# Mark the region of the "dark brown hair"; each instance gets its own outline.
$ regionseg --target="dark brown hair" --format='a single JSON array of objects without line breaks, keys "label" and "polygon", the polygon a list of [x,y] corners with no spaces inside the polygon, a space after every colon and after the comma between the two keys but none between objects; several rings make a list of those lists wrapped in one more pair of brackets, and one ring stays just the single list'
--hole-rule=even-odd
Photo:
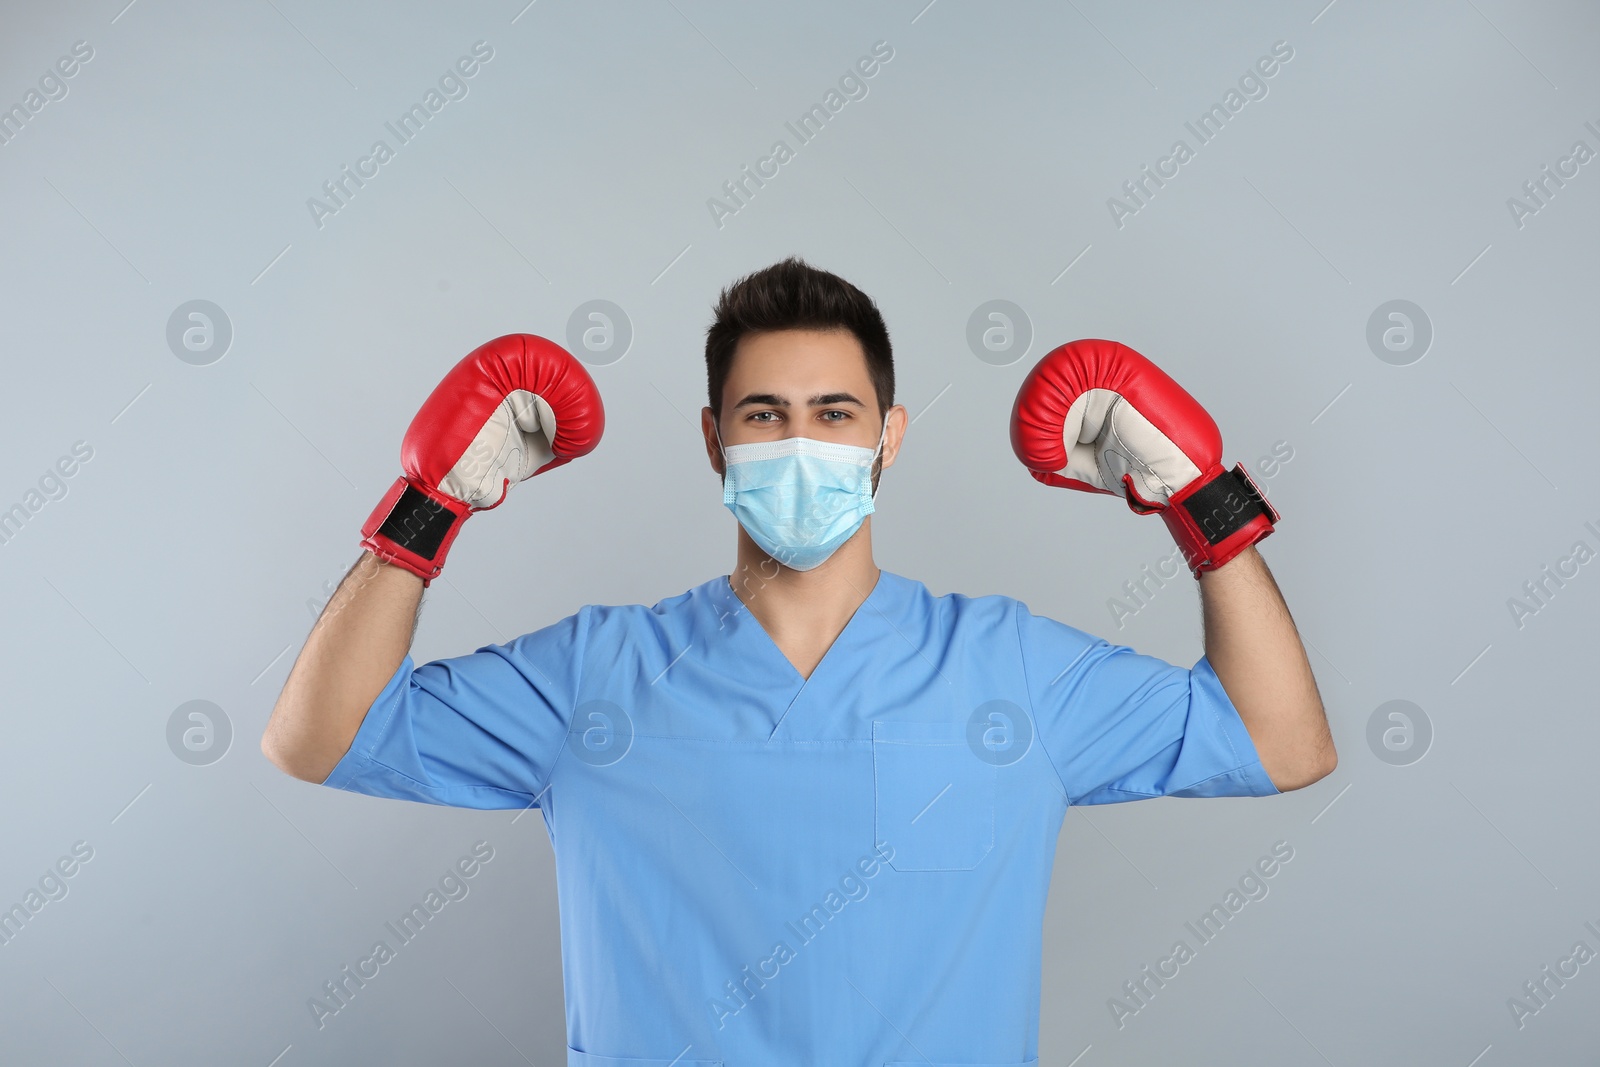
[{"label": "dark brown hair", "polygon": [[714,310],[715,319],[708,329],[705,349],[709,403],[714,416],[720,418],[723,389],[740,339],[748,334],[789,329],[849,330],[862,347],[882,418],[894,402],[894,372],[890,336],[877,306],[864,292],[835,274],[812,267],[799,258],[793,256],[743,277],[722,291]]}]

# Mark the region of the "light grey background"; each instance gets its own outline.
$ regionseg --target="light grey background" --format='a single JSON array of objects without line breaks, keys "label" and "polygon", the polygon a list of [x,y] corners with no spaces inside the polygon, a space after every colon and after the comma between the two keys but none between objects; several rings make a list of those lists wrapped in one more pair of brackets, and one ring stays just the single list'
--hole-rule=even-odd
[{"label": "light grey background", "polygon": [[[1021,377],[1051,347],[1082,336],[1120,339],[1156,361],[1210,409],[1229,459],[1254,465],[1283,441],[1294,457],[1261,483],[1285,518],[1263,549],[1308,644],[1341,756],[1335,775],[1275,799],[1165,800],[1068,812],[1045,930],[1041,1064],[1593,1064],[1600,1053],[1600,962],[1589,962],[1519,1027],[1507,1002],[1583,942],[1600,952],[1594,665],[1600,563],[1587,562],[1519,625],[1508,602],[1582,543],[1600,550],[1595,427],[1598,162],[1589,162],[1520,226],[1507,201],[1580,142],[1600,150],[1599,15],[1584,2],[1077,4],[560,2],[431,5],[118,1],[65,7],[8,4],[0,34],[0,106],[11,107],[80,39],[94,55],[0,152],[5,419],[0,420],[0,508],[20,503],[80,440],[94,453],[0,548],[6,686],[0,905],[16,903],[80,840],[94,855],[0,952],[0,1058],[9,1064],[562,1063],[564,1030],[552,854],[541,818],[376,800],[290,780],[259,755],[260,730],[323,598],[357,555],[358,528],[396,474],[404,427],[440,376],[476,344],[514,330],[558,338],[584,301],[613,300],[635,331],[625,357],[591,369],[606,399],[607,434],[594,454],[515,490],[502,508],[469,524],[425,602],[414,658],[448,657],[546,625],[588,603],[654,602],[728,570],[735,536],[694,424],[704,399],[703,334],[718,288],[791,252],[847,277],[878,300],[894,336],[901,400],[916,418],[873,521],[879,565],[943,591],[1009,594],[1060,620],[1186,666],[1201,655],[1197,593],[1183,574],[1119,624],[1107,602],[1173,548],[1163,525],[1110,500],[1038,486],[1010,454],[1006,420]],[[320,1030],[306,1004],[481,839],[495,856],[425,931]],[[428,126],[319,229],[306,204],[481,39],[495,54]],[[1279,841],[1294,855],[1218,937],[1119,1029],[1108,1005]],[[1106,202],[1159,158],[1279,40],[1294,51],[1255,98],[1119,228]],[[1035,341],[1008,366],[980,360],[966,344],[968,316],[994,298],[1025,310]],[[1435,333],[1423,359],[1398,367],[1368,348],[1368,317],[1396,298],[1419,305]],[[196,298],[223,308],[234,336],[221,360],[194,366],[167,345],[168,316]],[[224,757],[196,767],[168,748],[168,719],[189,700],[214,701],[234,731]],[[784,130],[880,39],[895,55],[807,146]],[[1369,719],[1387,700],[1413,701],[1433,729],[1425,758],[1396,766],[1368,741]],[[782,137],[797,156],[720,228],[706,201]]]}]

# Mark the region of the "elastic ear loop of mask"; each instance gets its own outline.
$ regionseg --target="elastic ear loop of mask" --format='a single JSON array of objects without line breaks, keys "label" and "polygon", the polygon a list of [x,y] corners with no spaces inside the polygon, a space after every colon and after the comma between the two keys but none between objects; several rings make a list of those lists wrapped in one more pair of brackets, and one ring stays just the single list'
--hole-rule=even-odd
[{"label": "elastic ear loop of mask", "polygon": [[[887,416],[886,414],[880,432],[879,442],[875,448],[873,459],[868,468],[870,491],[869,499],[875,501],[877,486],[872,484],[872,467],[876,465],[881,456],[881,452],[885,439],[887,424]],[[881,484],[881,470],[879,480]]]},{"label": "elastic ear loop of mask", "polygon": [[726,483],[728,468],[728,464],[725,447],[720,438],[720,417],[714,417],[714,430],[716,433],[719,450],[723,458],[724,468],[722,474],[725,486]]}]

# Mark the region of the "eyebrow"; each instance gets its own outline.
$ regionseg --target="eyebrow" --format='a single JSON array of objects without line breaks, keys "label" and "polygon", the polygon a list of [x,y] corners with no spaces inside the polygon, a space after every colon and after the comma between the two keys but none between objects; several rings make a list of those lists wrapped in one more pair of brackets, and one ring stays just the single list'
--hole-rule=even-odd
[{"label": "eyebrow", "polygon": [[[864,409],[865,404],[852,394],[845,392],[835,392],[813,395],[807,403],[812,407],[839,404],[853,404]],[[788,400],[775,394],[767,393],[753,393],[747,395],[734,406],[734,410],[753,405],[767,405],[787,408],[791,405]]]}]

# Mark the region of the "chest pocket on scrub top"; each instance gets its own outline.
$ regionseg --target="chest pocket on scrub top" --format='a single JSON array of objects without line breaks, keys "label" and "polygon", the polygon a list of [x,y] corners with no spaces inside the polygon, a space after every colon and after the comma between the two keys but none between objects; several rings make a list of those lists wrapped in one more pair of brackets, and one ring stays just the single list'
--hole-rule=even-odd
[{"label": "chest pocket on scrub top", "polygon": [[875,787],[875,828],[878,841],[886,841],[893,850],[890,866],[899,871],[958,871],[974,869],[993,847],[997,767],[979,758],[968,746],[965,722],[872,722],[872,741]]}]

